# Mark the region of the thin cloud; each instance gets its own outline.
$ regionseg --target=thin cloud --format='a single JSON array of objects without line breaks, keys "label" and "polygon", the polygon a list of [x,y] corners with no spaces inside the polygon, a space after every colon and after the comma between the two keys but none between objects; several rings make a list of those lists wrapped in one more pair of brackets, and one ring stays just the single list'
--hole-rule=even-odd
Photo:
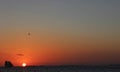
[{"label": "thin cloud", "polygon": [[19,56],[24,56],[24,54],[15,54]]}]

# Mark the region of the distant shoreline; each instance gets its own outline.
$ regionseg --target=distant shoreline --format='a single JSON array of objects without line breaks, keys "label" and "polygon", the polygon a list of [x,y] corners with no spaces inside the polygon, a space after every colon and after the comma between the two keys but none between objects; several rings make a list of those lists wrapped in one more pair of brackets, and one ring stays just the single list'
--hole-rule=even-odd
[{"label": "distant shoreline", "polygon": [[[47,65],[33,66],[28,66],[24,67],[20,66],[15,66],[11,68],[29,68],[34,67],[47,68],[51,68],[56,67],[54,68],[61,67],[59,68],[69,67],[67,68],[71,67],[84,68],[112,68],[112,69],[116,68],[114,69],[119,68],[120,70],[120,64],[116,64],[118,65]],[[0,68],[6,68],[4,66],[0,66]]]}]

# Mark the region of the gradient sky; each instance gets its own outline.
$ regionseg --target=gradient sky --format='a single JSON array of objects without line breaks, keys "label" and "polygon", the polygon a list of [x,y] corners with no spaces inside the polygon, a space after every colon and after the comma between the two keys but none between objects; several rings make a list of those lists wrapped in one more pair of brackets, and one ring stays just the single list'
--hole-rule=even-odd
[{"label": "gradient sky", "polygon": [[[29,65],[57,65],[64,64],[62,65],[71,64],[116,64],[120,63],[120,0],[0,0],[0,65],[3,65],[5,60],[7,60],[11,61],[17,66],[24,62],[28,64]],[[28,34],[30,31],[31,35],[29,36]]]}]

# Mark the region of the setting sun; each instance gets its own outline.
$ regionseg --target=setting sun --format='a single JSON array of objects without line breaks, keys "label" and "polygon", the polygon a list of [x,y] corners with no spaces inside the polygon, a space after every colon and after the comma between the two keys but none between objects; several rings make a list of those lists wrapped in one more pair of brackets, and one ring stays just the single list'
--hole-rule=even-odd
[{"label": "setting sun", "polygon": [[22,63],[22,66],[25,67],[26,67],[27,64],[26,63]]}]

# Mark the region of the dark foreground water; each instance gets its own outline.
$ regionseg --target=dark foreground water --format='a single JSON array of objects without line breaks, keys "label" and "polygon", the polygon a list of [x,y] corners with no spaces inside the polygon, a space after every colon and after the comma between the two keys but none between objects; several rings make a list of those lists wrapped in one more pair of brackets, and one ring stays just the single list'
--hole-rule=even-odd
[{"label": "dark foreground water", "polygon": [[0,72],[120,72],[120,66],[32,66],[30,67],[16,67],[8,68],[0,67]]}]

